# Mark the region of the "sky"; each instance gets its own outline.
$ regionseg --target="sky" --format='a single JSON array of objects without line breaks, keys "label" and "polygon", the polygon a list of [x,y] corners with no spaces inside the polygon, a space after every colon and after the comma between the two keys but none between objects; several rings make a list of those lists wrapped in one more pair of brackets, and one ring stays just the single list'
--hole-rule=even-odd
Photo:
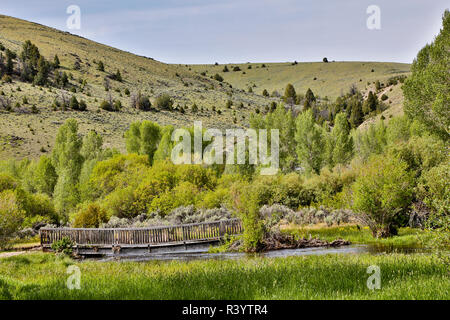
[{"label": "sky", "polygon": [[[309,61],[321,61],[323,57],[338,61],[382,61],[411,63],[420,49],[438,34],[442,23],[442,14],[450,5],[449,0],[273,0],[195,0],[191,1],[171,0],[127,0],[123,1],[89,0],[28,0],[0,0],[0,13],[46,25],[124,50],[168,63],[193,64],[262,62]],[[80,9],[81,26],[79,30],[69,29],[66,22],[70,15],[66,9],[71,5],[77,5]],[[372,14],[367,14],[367,9],[371,4],[380,8],[380,29],[369,29],[366,22]]]}]

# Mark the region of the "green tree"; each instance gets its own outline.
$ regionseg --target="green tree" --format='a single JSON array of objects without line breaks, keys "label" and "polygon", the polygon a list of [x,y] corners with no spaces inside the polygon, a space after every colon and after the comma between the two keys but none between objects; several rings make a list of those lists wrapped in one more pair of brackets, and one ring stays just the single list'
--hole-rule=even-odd
[{"label": "green tree", "polygon": [[396,216],[407,208],[411,202],[413,193],[413,177],[407,170],[407,164],[395,157],[388,157],[384,155],[372,157],[368,163],[362,168],[355,182],[352,187],[353,209],[364,223],[368,225],[372,232],[374,237],[381,238],[388,237],[396,233],[396,229],[395,220]]},{"label": "green tree", "polygon": [[283,97],[285,102],[290,104],[294,104],[296,100],[296,93],[295,89],[292,84],[289,83],[286,87],[284,95],[284,97]]},{"label": "green tree", "polygon": [[318,174],[322,168],[324,143],[323,134],[323,129],[315,123],[312,110],[311,109],[299,115],[296,121],[296,129],[295,140],[297,144],[296,152],[300,163],[306,171],[313,171]]},{"label": "green tree", "polygon": [[45,156],[41,156],[34,171],[33,180],[34,178],[34,185],[36,189],[39,193],[43,193],[49,195],[47,196],[52,196],[58,177],[55,169],[52,163],[50,158],[44,155]]},{"label": "green tree", "polygon": [[136,153],[142,155],[147,155],[150,163],[152,163],[154,154],[157,149],[159,143],[161,138],[161,128],[158,124],[145,120],[144,121],[131,124],[130,128],[125,134],[127,150],[130,153]]},{"label": "green tree", "polygon": [[58,175],[58,179],[55,188],[54,194],[55,202],[55,206],[59,212],[66,213],[78,203],[79,197],[77,185],[83,162],[83,158],[80,152],[82,146],[82,142],[81,138],[78,134],[78,122],[74,119],[69,119],[60,128],[57,134],[55,144],[52,153],[52,163]]},{"label": "green tree", "polygon": [[405,114],[412,119],[417,119],[427,127],[432,132],[438,135],[443,139],[448,140],[450,136],[449,127],[450,129],[450,88],[449,84],[450,54],[450,13],[447,9],[443,16],[443,27],[433,43],[424,47],[418,54],[412,65],[412,74],[406,81],[403,87],[405,99]]},{"label": "green tree", "polygon": [[98,61],[97,66],[97,70],[103,72],[105,71],[104,63],[102,61]]},{"label": "green tree", "polygon": [[12,190],[8,190],[0,193],[0,249],[5,248],[10,240],[19,229],[25,217],[25,212],[21,204],[17,199],[16,194]]},{"label": "green tree", "polygon": [[377,96],[371,91],[370,90],[367,100],[364,102],[363,107],[363,113],[367,115],[377,110],[379,102]]},{"label": "green tree", "polygon": [[58,69],[60,66],[60,61],[58,55],[55,55],[54,58],[53,65],[54,69]]},{"label": "green tree", "polygon": [[335,119],[335,124],[331,132],[331,138],[333,142],[332,160],[334,165],[339,164],[345,164],[350,161],[353,155],[353,140],[350,134],[350,129],[348,121],[345,113],[339,113]]}]

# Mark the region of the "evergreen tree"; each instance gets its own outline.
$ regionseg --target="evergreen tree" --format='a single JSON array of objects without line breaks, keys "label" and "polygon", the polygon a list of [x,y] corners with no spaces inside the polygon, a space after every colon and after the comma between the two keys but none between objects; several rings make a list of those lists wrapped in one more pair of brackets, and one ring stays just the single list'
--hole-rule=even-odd
[{"label": "evergreen tree", "polygon": [[16,54],[8,49],[7,49],[5,53],[6,59],[5,67],[7,75],[12,75],[14,70],[14,64],[13,59],[17,58],[16,57]]},{"label": "evergreen tree", "polygon": [[115,80],[121,82],[123,81],[122,78],[120,71],[121,70],[117,70],[116,74],[115,75]]},{"label": "evergreen tree", "polygon": [[38,64],[36,77],[35,75],[33,83],[39,85],[44,85],[47,83],[50,70],[50,66],[43,56],[42,55],[39,59]]},{"label": "evergreen tree", "polygon": [[366,115],[377,110],[378,103],[378,99],[376,95],[371,91],[370,91],[367,99],[364,103],[363,108],[363,113]]},{"label": "evergreen tree", "polygon": [[353,99],[351,104],[350,107],[351,109],[350,120],[349,120],[352,127],[353,128],[357,128],[363,121],[362,107],[362,103],[359,100]]},{"label": "evergreen tree", "polygon": [[103,72],[105,71],[104,63],[101,61],[99,61],[97,65],[97,70]]},{"label": "evergreen tree", "polygon": [[53,65],[54,69],[58,69],[60,66],[60,61],[58,55],[55,55],[54,58]]},{"label": "evergreen tree", "polygon": [[292,84],[289,83],[286,87],[284,95],[284,100],[285,102],[290,104],[294,104],[296,100],[296,93],[295,89]]},{"label": "evergreen tree", "polygon": [[305,96],[306,101],[308,101],[308,103],[311,107],[316,101],[316,98],[312,90],[309,88],[306,93]]},{"label": "evergreen tree", "polygon": [[69,107],[74,110],[79,110],[79,103],[76,97],[74,96],[72,96],[69,103]]}]

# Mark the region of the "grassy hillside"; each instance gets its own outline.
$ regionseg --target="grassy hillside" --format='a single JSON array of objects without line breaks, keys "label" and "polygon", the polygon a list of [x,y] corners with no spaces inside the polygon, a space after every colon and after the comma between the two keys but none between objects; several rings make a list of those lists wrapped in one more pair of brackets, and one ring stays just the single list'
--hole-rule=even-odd
[{"label": "grassy hillside", "polygon": [[[235,87],[246,90],[251,86],[255,93],[261,94],[264,89],[268,90],[271,94],[275,89],[282,95],[287,84],[290,83],[294,86],[298,93],[305,93],[309,87],[313,92],[323,98],[326,97],[333,99],[344,93],[346,93],[352,84],[356,84],[359,90],[365,90],[368,84],[378,80],[382,82],[393,76],[410,74],[410,64],[375,62],[331,62],[327,63],[319,62],[308,62],[306,63],[265,63],[227,64],[228,72],[223,72],[225,64],[215,65],[195,65],[189,66],[192,70],[200,73],[204,72],[208,75],[220,74],[225,80]],[[239,67],[240,71],[233,71],[234,67]]]},{"label": "grassy hillside", "polygon": [[[261,92],[266,89],[270,92],[276,90],[282,95],[287,83],[293,83],[298,93],[304,93],[309,86],[318,96],[334,98],[347,90],[354,82],[364,91],[369,83],[378,80],[382,81],[390,77],[409,72],[409,65],[389,63],[334,62],[326,63],[301,63],[294,65],[290,63],[265,64],[265,69],[259,64],[228,65],[230,72],[222,72],[224,65],[168,65],[149,58],[135,55],[64,32],[41,25],[10,17],[0,15],[0,44],[20,55],[24,41],[31,40],[38,48],[41,53],[50,63],[57,54],[61,63],[59,71],[69,73],[69,85],[62,89],[51,86],[42,87],[23,82],[16,76],[12,83],[0,82],[0,95],[11,103],[13,110],[7,111],[0,106],[0,159],[12,158],[36,157],[51,150],[58,127],[68,118],[78,118],[81,134],[93,129],[103,134],[106,146],[125,150],[123,134],[132,122],[147,119],[163,125],[190,126],[194,120],[202,120],[205,126],[223,128],[248,126],[248,117],[257,109],[263,110],[272,101],[280,102],[280,98],[264,97]],[[153,105],[158,95],[169,94],[174,101],[174,106],[183,106],[187,112],[154,110],[146,112],[131,108],[130,96],[124,93],[128,89],[132,96],[139,92],[149,96]],[[73,96],[87,103],[87,112],[53,110],[54,99],[69,99]],[[123,106],[121,112],[109,112],[99,108],[102,101],[107,99],[120,100]],[[110,91],[105,91],[105,79],[118,71],[122,74],[123,82],[109,80]],[[106,67],[104,71],[97,70],[97,61],[102,61]],[[213,79],[217,72],[225,79],[222,83]],[[228,100],[234,102],[231,108],[225,107]],[[191,110],[194,103],[198,106],[198,113]],[[392,105],[401,103],[403,99],[395,99]],[[234,66],[239,66],[240,72],[233,72]],[[38,113],[32,113],[33,106],[37,107]],[[49,76],[52,82],[56,71]],[[251,85],[253,92],[247,92]]]},{"label": "grassy hillside", "polygon": [[[50,150],[58,127],[68,118],[75,118],[79,120],[82,134],[91,129],[99,130],[105,138],[106,145],[124,150],[123,133],[132,122],[145,119],[152,120],[164,125],[171,124],[175,126],[192,125],[194,119],[202,120],[205,125],[220,127],[229,126],[245,126],[249,115],[254,109],[268,104],[267,99],[259,95],[249,94],[236,89],[232,89],[226,84],[193,73],[184,66],[168,65],[149,58],[138,56],[64,32],[44,26],[14,18],[0,15],[0,42],[7,48],[20,54],[24,42],[29,39],[38,47],[41,54],[50,62],[57,53],[61,63],[60,71],[65,71],[73,76],[68,87],[63,90],[54,87],[44,88],[14,79],[13,83],[0,83],[0,89],[14,106],[19,103],[21,107],[14,107],[12,112],[7,112],[0,107],[0,158],[31,156],[39,156],[41,149]],[[130,98],[124,92],[127,88],[132,94],[139,92],[150,97],[152,104],[160,94],[167,93],[174,99],[174,105],[188,106],[186,113],[165,111],[155,112],[143,112],[130,108]],[[85,100],[88,107],[87,112],[61,111],[53,111],[51,106],[55,98],[70,97],[74,94],[68,90],[72,86],[77,88],[76,98]],[[109,98],[109,94],[115,99],[120,100],[124,107],[121,112],[109,112],[99,109],[100,102]],[[123,82],[110,81],[111,89],[107,93],[104,87],[104,78],[118,70],[122,73]],[[234,122],[233,108],[226,109],[226,101],[232,98],[235,105],[244,104]],[[105,72],[98,71],[96,62],[102,60],[105,65]],[[86,80],[87,84],[83,91],[79,90],[79,80]],[[31,114],[31,105],[36,105],[40,114]],[[195,102],[200,111],[194,114],[190,109]],[[81,69],[75,70],[74,65],[77,60]],[[24,96],[29,101],[23,105]],[[211,110],[214,105],[217,111]]]}]

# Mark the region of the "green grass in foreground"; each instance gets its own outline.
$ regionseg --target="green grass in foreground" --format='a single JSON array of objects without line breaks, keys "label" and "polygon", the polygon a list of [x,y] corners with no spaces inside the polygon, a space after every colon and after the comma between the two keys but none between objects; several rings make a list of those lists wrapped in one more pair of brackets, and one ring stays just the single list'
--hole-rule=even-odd
[{"label": "green grass in foreground", "polygon": [[[221,261],[216,260],[185,262],[77,262],[51,254],[34,253],[8,258],[0,259],[0,298],[7,299],[449,299],[450,284],[448,270],[438,259],[431,255],[404,255],[400,254],[386,255],[333,255],[279,258],[257,258]],[[378,265],[381,269],[381,290],[371,291],[365,286],[369,275],[365,272],[370,265]],[[74,264],[81,269],[81,290],[69,290],[66,286],[67,276],[66,271],[68,266]]]},{"label": "green grass in foreground", "polygon": [[355,225],[347,225],[343,226],[338,226],[318,228],[316,227],[310,227],[288,226],[282,230],[295,236],[309,238],[310,234],[312,238],[318,238],[329,241],[332,241],[339,238],[347,240],[355,244],[367,244],[385,246],[412,247],[427,246],[434,236],[432,232],[417,229],[405,228],[400,228],[397,236],[393,236],[389,238],[381,239],[375,239],[369,229],[365,228],[359,228]]}]

